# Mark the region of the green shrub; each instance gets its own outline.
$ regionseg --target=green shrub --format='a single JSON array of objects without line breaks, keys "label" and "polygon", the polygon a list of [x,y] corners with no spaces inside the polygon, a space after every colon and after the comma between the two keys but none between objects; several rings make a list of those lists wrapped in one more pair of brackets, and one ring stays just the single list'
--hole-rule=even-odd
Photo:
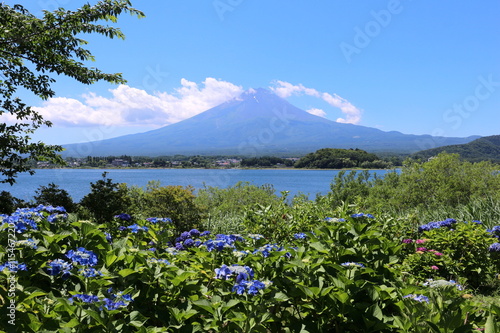
[{"label": "green shrub", "polygon": [[75,212],[76,206],[71,197],[66,190],[58,188],[60,187],[54,183],[50,183],[46,186],[41,186],[35,191],[36,195],[34,197],[36,205],[46,205],[61,206],[65,208],[67,212]]},{"label": "green shrub", "polygon": [[195,202],[194,188],[190,186],[185,187],[181,186],[160,186],[160,182],[149,182],[143,196],[144,207],[143,214],[147,216],[158,217],[166,217],[171,218],[178,232],[189,230],[200,225],[203,212],[199,206]]},{"label": "green shrub", "polygon": [[1,191],[3,192],[0,192],[0,214],[12,214],[17,208],[26,206],[26,203],[22,200],[15,197],[10,194],[10,192],[5,191]]},{"label": "green shrub", "polygon": [[114,183],[111,179],[107,178],[107,171],[102,174],[102,179],[90,184],[91,188],[91,192],[82,198],[80,205],[90,212],[93,218],[99,223],[103,223],[107,221],[111,221],[115,215],[127,212],[130,206],[130,200],[127,194],[127,188],[125,184]]},{"label": "green shrub", "polygon": [[216,233],[238,233],[243,231],[245,227],[243,221],[244,212],[258,205],[265,206],[279,202],[279,198],[274,194],[275,190],[271,185],[256,186],[246,182],[238,182],[236,185],[225,188],[206,186],[198,191],[195,202],[206,211],[206,217],[203,221],[204,227]]}]

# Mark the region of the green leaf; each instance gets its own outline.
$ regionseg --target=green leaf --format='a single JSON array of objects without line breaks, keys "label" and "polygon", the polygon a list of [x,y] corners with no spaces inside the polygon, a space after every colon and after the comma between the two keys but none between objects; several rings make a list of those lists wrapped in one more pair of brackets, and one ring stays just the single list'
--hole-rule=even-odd
[{"label": "green leaf", "polygon": [[192,301],[193,305],[197,306],[209,312],[213,315],[215,314],[215,311],[212,305],[209,301],[205,299],[201,299],[201,300]]},{"label": "green leaf", "polygon": [[222,310],[223,314],[225,312],[236,305],[240,303],[241,303],[241,301],[236,299],[232,299],[230,300],[222,306]]},{"label": "green leaf", "polygon": [[107,254],[106,259],[106,267],[108,267],[112,265],[118,258],[114,253],[111,252]]},{"label": "green leaf", "polygon": [[330,249],[327,249],[322,243],[318,242],[314,242],[310,243],[310,246],[318,251],[318,252],[323,253],[329,253],[330,251]]},{"label": "green leaf", "polygon": [[81,324],[78,318],[74,318],[69,321],[69,322],[62,324],[61,323],[61,327],[63,327],[72,328],[77,326]]},{"label": "green leaf", "polygon": [[26,301],[39,296],[47,295],[47,293],[39,291],[37,291],[35,292],[30,293],[30,295],[26,298],[22,301]]},{"label": "green leaf", "polygon": [[384,319],[383,318],[383,314],[381,309],[378,304],[373,304],[373,305],[369,307],[368,311],[376,318],[380,320]]},{"label": "green leaf", "polygon": [[92,310],[82,310],[82,312],[88,315],[94,319],[95,321],[101,325],[105,326],[105,324],[103,320],[103,318],[101,318],[100,314]]},{"label": "green leaf", "polygon": [[178,275],[171,281],[174,286],[178,286],[179,285],[186,280],[191,277],[197,274],[193,272],[182,272],[182,273]]},{"label": "green leaf", "polygon": [[279,302],[283,302],[289,300],[289,298],[285,293],[281,292],[277,292],[275,295],[274,300],[278,301]]},{"label": "green leaf", "polygon": [[136,271],[132,269],[126,268],[128,269],[123,269],[118,272],[119,275],[123,277],[126,277],[134,273],[136,273]]},{"label": "green leaf", "polygon": [[495,319],[495,315],[490,313],[490,314],[487,319],[485,326],[485,333],[498,333],[497,327]]}]

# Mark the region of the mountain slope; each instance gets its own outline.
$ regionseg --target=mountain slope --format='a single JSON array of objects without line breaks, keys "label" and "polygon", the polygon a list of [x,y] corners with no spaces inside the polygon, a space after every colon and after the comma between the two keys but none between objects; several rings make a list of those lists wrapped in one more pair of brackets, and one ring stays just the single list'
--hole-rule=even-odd
[{"label": "mountain slope", "polygon": [[324,147],[341,148],[358,148],[370,151],[389,151],[414,152],[434,142],[445,144],[458,144],[470,142],[473,138],[434,138],[428,135],[408,135],[393,131],[385,132],[374,128],[334,122],[311,114],[294,106],[266,89],[250,89],[238,97],[183,121],[147,132],[87,143],[66,145],[65,156],[77,156],[136,155],[151,156],[182,154],[188,155],[205,154],[266,155],[264,154],[307,153]]},{"label": "mountain slope", "polygon": [[500,135],[493,135],[495,136],[482,137],[466,144],[452,145],[421,151],[414,154],[415,157],[421,158],[425,159],[443,152],[459,154],[463,159],[473,162],[487,160],[498,163],[500,163]]}]

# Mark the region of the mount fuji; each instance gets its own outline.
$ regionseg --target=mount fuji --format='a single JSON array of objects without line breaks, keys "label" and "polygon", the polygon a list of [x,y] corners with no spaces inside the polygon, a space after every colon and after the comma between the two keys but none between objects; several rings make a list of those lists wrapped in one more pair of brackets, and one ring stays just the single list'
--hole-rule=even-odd
[{"label": "mount fuji", "polygon": [[465,138],[435,137],[428,135],[409,135],[394,131],[386,132],[378,129],[362,126],[335,122],[309,113],[292,105],[265,88],[247,90],[239,96],[190,118],[155,130],[98,141],[64,145],[65,150],[61,155],[74,157],[119,155],[140,156],[160,156],[180,154],[187,155],[238,155],[247,156],[304,154],[323,148],[358,148],[373,152],[392,152],[409,153],[441,146],[467,143],[479,137],[473,136]]}]

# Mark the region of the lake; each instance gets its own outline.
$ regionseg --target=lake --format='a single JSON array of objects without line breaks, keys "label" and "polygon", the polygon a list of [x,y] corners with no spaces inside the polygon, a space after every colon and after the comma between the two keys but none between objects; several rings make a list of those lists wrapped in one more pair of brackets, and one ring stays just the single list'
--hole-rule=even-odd
[{"label": "lake", "polygon": [[[9,191],[13,196],[27,201],[32,200],[36,190],[42,185],[46,186],[52,182],[68,192],[76,203],[90,192],[90,183],[102,179],[101,175],[105,171],[109,173],[107,177],[116,182],[143,187],[147,185],[148,181],[159,180],[163,186],[170,185],[192,186],[197,190],[204,187],[204,184],[221,188],[235,185],[239,181],[249,182],[254,185],[272,184],[279,196],[281,191],[289,191],[291,196],[301,193],[308,195],[310,199],[314,199],[317,193],[325,195],[330,189],[330,184],[339,171],[335,170],[271,169],[247,169],[243,170],[239,169],[108,169],[40,169],[32,176],[22,173],[17,179],[17,183],[12,186],[5,184],[0,184],[0,191]],[[383,175],[389,170],[373,170],[369,172]]]}]

